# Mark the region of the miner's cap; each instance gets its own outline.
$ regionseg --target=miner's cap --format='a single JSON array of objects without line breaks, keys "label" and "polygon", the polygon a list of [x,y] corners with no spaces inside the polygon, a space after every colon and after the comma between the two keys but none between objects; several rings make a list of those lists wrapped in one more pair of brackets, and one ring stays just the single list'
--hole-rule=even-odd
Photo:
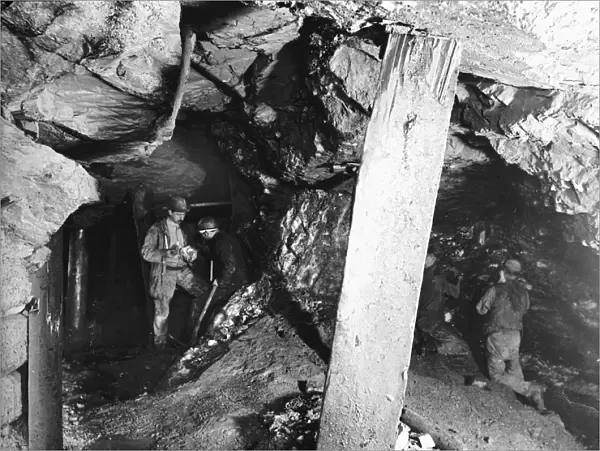
[{"label": "miner's cap", "polygon": [[186,200],[182,197],[176,196],[174,196],[169,199],[168,204],[168,209],[173,212],[176,212],[185,213],[189,212],[190,208],[187,204]]},{"label": "miner's cap", "polygon": [[522,270],[522,266],[520,262],[518,260],[514,259],[508,259],[504,264],[504,268],[508,273],[513,274],[519,274]]},{"label": "miner's cap", "polygon": [[217,222],[215,218],[211,217],[205,217],[201,219],[200,219],[198,223],[198,229],[199,231],[212,229],[216,229],[219,227]]},{"label": "miner's cap", "polygon": [[437,260],[437,258],[434,254],[430,253],[428,253],[426,257],[425,264],[425,268],[428,268],[434,265]]}]

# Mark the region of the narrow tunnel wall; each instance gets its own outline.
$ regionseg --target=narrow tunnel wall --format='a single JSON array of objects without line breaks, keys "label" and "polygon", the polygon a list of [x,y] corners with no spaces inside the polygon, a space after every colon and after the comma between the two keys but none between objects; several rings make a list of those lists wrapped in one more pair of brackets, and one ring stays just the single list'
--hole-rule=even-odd
[{"label": "narrow tunnel wall", "polygon": [[36,275],[40,291],[36,295],[39,299],[39,311],[29,315],[28,378],[28,439],[29,449],[62,449],[63,440],[62,433],[62,341],[63,327],[62,316],[64,288],[63,283],[63,232],[61,228],[53,237],[49,245],[51,252],[50,260],[40,269]]}]

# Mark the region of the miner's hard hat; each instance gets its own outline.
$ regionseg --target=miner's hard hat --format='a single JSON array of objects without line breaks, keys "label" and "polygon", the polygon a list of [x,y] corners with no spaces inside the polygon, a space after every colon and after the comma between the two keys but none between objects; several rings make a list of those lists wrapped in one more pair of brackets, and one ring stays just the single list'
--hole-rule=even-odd
[{"label": "miner's hard hat", "polygon": [[434,265],[437,260],[436,256],[434,254],[430,253],[428,253],[426,257],[425,264],[425,268],[428,268]]},{"label": "miner's hard hat", "polygon": [[201,219],[200,219],[198,223],[198,230],[200,231],[214,229],[218,229],[218,224],[216,220],[212,217],[205,217]]},{"label": "miner's hard hat", "polygon": [[518,260],[514,259],[508,259],[504,264],[504,269],[510,274],[516,275],[520,273],[522,270],[522,266],[520,262]]},{"label": "miner's hard hat", "polygon": [[168,209],[173,212],[187,213],[190,209],[187,204],[186,200],[182,197],[176,196],[169,198],[168,205]]}]

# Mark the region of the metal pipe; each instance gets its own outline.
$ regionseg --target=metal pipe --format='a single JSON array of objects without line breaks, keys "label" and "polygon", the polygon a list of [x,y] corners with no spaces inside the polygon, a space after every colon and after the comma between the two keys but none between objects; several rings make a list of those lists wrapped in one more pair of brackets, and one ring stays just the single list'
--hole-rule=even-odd
[{"label": "metal pipe", "polygon": [[86,340],[86,319],[88,279],[88,257],[85,244],[86,236],[84,229],[75,229],[70,232],[68,274],[67,300],[66,304],[67,310],[67,325],[71,343],[76,346],[83,345]]},{"label": "metal pipe", "polygon": [[222,201],[220,202],[210,202],[196,203],[192,203],[191,202],[190,207],[194,208],[198,207],[202,207],[219,206],[232,205],[232,201]]}]

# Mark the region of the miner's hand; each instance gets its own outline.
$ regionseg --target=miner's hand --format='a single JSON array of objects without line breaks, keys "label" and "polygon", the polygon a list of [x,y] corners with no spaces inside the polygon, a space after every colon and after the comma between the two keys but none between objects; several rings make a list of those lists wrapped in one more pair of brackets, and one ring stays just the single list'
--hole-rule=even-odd
[{"label": "miner's hand", "polygon": [[175,246],[169,249],[165,250],[164,251],[164,256],[167,258],[175,258],[178,256],[179,252],[179,251],[178,247]]}]

